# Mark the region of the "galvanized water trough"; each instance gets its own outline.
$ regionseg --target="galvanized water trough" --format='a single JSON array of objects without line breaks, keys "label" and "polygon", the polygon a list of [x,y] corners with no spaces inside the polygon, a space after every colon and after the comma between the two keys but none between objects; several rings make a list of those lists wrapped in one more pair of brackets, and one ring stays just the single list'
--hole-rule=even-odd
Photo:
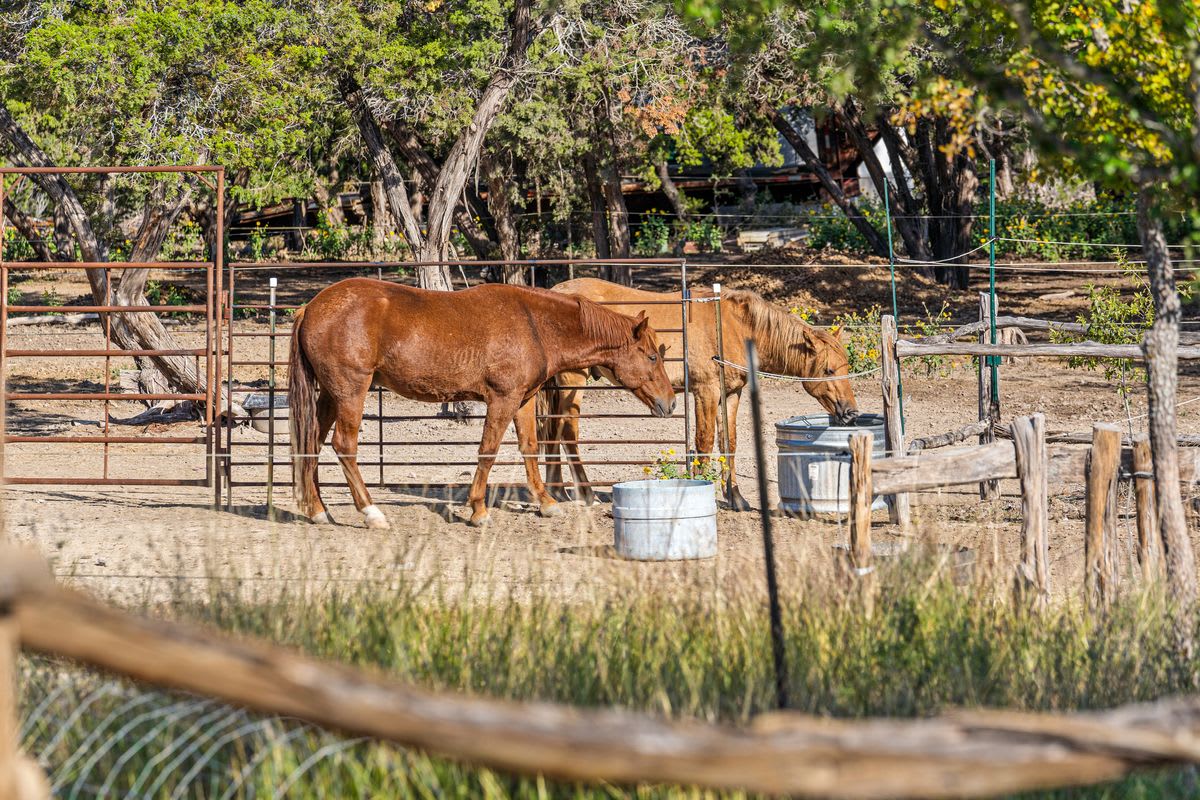
[{"label": "galvanized water trough", "polygon": [[[873,458],[881,458],[885,455],[884,417],[874,414],[862,414],[851,425],[839,425],[827,414],[813,414],[788,418],[776,423],[776,439],[778,447],[778,488],[780,496],[780,509],[786,513],[805,515],[815,513],[849,513],[850,458],[849,439],[855,433],[866,431],[873,435]],[[871,508],[880,509],[887,507],[882,497],[876,497]]]}]

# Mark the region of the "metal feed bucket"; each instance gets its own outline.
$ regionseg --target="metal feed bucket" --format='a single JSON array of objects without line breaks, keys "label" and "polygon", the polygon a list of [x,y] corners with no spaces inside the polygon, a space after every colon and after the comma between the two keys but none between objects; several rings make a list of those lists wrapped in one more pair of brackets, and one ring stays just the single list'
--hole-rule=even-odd
[{"label": "metal feed bucket", "polygon": [[[862,414],[850,425],[837,425],[827,413],[792,417],[776,423],[778,482],[781,510],[787,513],[805,514],[816,513],[849,513],[850,464],[849,439],[855,433],[868,430],[873,436],[873,458],[883,458],[886,450],[884,417],[874,414]],[[876,497],[871,509],[887,508],[882,497]]]},{"label": "metal feed bucket", "polygon": [[642,560],[670,560],[707,558],[717,555],[716,495],[713,482],[698,480],[674,479],[670,480],[641,480],[615,484],[613,489],[614,548],[622,557]]},{"label": "metal feed bucket", "polygon": [[241,405],[250,415],[252,428],[265,434],[270,432],[270,417],[274,415],[274,438],[286,437],[289,433],[288,406],[288,397],[286,392],[276,392],[274,396],[274,409],[269,409],[270,402],[269,395],[265,393],[250,394]]}]

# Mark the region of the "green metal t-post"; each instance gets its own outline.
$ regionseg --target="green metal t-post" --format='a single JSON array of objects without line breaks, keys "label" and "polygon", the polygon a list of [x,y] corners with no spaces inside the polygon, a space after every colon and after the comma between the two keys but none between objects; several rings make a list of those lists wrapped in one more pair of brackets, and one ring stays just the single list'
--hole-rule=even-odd
[{"label": "green metal t-post", "polygon": [[[992,345],[997,344],[996,313],[997,305],[995,267],[996,239],[996,219],[995,215],[996,183],[995,160],[991,159],[989,163],[989,286],[990,304],[990,341]],[[994,406],[998,406],[999,400],[999,383],[998,370],[999,358],[994,355],[988,357],[989,361],[991,384],[991,400]]]},{"label": "green metal t-post", "polygon": [[[898,323],[897,293],[896,286],[894,245],[893,240],[892,221],[890,213],[890,196],[889,185],[885,178],[883,190],[885,205],[885,212],[887,227],[887,236],[893,318]],[[901,371],[897,369],[897,393],[902,435],[904,432],[906,424],[904,412],[904,397]],[[887,357],[881,353],[881,358]]]}]

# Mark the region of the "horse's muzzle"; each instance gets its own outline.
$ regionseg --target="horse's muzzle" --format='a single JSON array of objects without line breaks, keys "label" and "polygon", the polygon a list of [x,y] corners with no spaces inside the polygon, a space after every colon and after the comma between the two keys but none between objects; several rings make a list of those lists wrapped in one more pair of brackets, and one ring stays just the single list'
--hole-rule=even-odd
[{"label": "horse's muzzle", "polygon": [[661,399],[656,399],[651,408],[653,416],[661,418],[671,417],[676,404],[676,399],[674,397],[668,404]]},{"label": "horse's muzzle", "polygon": [[835,402],[835,412],[833,416],[839,425],[850,425],[859,417],[860,413],[857,408],[841,401]]}]

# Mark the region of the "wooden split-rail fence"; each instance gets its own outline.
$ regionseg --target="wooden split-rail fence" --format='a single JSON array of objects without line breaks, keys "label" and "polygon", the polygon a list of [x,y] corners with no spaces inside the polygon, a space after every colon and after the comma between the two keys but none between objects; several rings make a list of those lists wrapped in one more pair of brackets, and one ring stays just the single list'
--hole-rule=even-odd
[{"label": "wooden split-rail fence", "polygon": [[197,626],[153,619],[110,608],[53,582],[43,561],[11,550],[0,550],[0,800],[40,800],[47,792],[34,764],[17,753],[16,670],[18,649],[56,656],[150,684],[205,695],[263,713],[285,715],[349,734],[373,737],[472,763],[514,772],[569,780],[623,784],[663,783],[803,796],[870,798],[985,796],[1114,780],[1138,768],[1200,763],[1200,698],[1176,699],[1097,712],[1056,714],[979,710],[953,711],[931,719],[836,720],[786,712],[763,714],[742,727],[683,721],[614,709],[582,709],[547,703],[521,703],[419,688],[374,673],[316,660],[266,643],[236,640]]},{"label": "wooden split-rail fence", "polygon": [[[1114,599],[1118,572],[1116,524],[1118,482],[1132,479],[1134,489],[1138,562],[1147,579],[1158,576],[1163,562],[1156,520],[1154,479],[1149,440],[1144,434],[1125,438],[1116,425],[1096,422],[1090,436],[1079,434],[1048,436],[1043,414],[1014,419],[1006,429],[1000,425],[999,406],[993,397],[986,357],[1145,358],[1139,346],[1087,342],[1034,344],[1016,342],[1017,336],[1006,335],[1000,344],[988,344],[989,295],[980,293],[980,321],[918,342],[899,340],[895,319],[889,314],[881,319],[882,387],[888,458],[872,460],[871,434],[862,431],[851,438],[850,555],[860,574],[871,569],[870,509],[873,496],[887,496],[891,521],[906,529],[911,522],[909,493],[979,483],[981,499],[998,498],[1000,480],[1014,479],[1020,482],[1022,511],[1021,558],[1017,566],[1017,588],[1044,605],[1051,591],[1048,558],[1048,503],[1050,495],[1085,487],[1085,593],[1090,605],[1102,606]],[[899,365],[902,358],[941,355],[979,356],[978,420],[960,429],[922,438],[905,447],[899,394]],[[1085,331],[1082,325],[1016,317],[997,317],[997,326],[1010,331]],[[1181,450],[1180,481],[1189,484],[1200,478],[1200,448]],[[1200,337],[1188,336],[1178,352],[1179,359],[1200,359]],[[960,443],[977,436],[979,445],[937,453],[932,449]],[[1200,437],[1181,437],[1180,444],[1200,444]],[[979,336],[979,343],[957,341],[964,336]],[[1069,446],[1090,441],[1089,449]],[[998,431],[1008,437],[997,442]]]}]

